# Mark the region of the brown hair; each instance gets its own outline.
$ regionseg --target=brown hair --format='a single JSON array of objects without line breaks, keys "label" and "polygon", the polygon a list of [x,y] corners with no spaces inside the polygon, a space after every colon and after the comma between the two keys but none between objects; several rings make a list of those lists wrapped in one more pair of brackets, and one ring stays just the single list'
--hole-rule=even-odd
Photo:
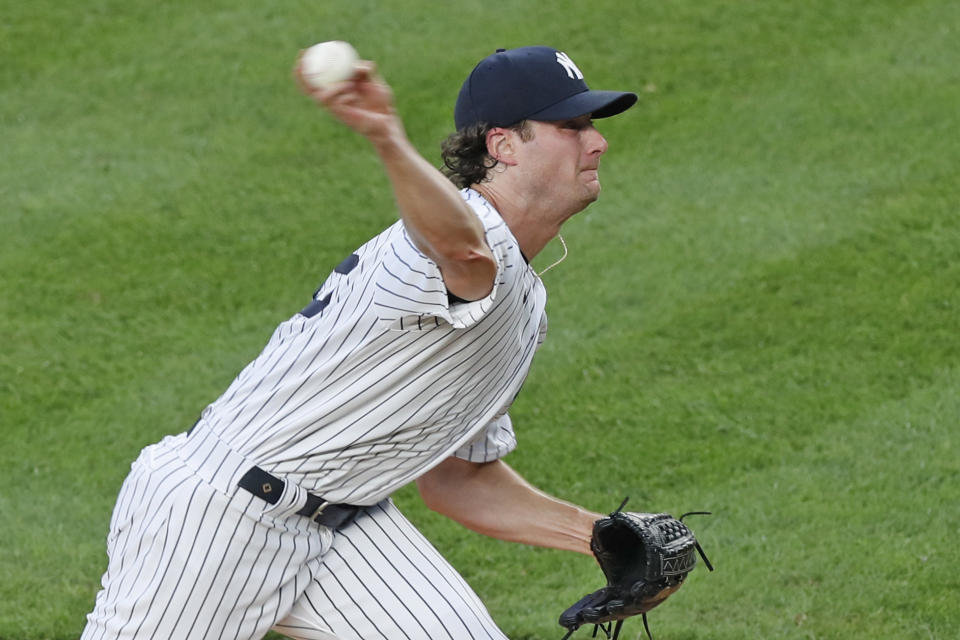
[{"label": "brown hair", "polygon": [[[489,179],[489,171],[497,165],[497,160],[487,154],[486,139],[487,134],[493,127],[485,123],[478,123],[454,132],[441,143],[443,166],[440,170],[460,189]],[[533,130],[528,121],[525,120],[506,128],[519,132],[522,141],[527,141],[533,138]]]}]

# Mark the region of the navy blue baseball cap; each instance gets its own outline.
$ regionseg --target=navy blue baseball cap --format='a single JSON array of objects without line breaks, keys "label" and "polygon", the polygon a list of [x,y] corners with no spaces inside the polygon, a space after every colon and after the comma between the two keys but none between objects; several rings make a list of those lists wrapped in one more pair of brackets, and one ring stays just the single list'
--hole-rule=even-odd
[{"label": "navy blue baseball cap", "polygon": [[580,70],[565,53],[546,46],[530,46],[507,50],[501,49],[479,62],[462,85],[455,107],[454,117],[457,130],[482,122],[493,126],[507,127],[527,119],[543,121],[563,120],[591,114],[593,118],[609,117],[625,111],[637,101],[637,95],[629,92],[597,91],[589,89]]}]

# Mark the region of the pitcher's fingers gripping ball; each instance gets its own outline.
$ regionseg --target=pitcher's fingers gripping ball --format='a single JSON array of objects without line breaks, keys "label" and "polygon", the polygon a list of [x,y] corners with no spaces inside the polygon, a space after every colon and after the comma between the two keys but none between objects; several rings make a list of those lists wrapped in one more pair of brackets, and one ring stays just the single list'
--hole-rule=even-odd
[{"label": "pitcher's fingers gripping ball", "polygon": [[376,66],[372,61],[359,59],[352,46],[342,41],[331,41],[317,44],[301,52],[293,70],[294,77],[302,92],[311,98],[349,128],[373,141],[384,139],[401,127],[394,107],[392,90],[377,72]]},{"label": "pitcher's fingers gripping ball", "polygon": [[[583,624],[599,625],[610,639],[616,640],[625,619],[637,615],[642,615],[646,632],[650,636],[646,614],[678,589],[695,566],[698,551],[708,568],[713,571],[693,533],[681,520],[674,518],[668,514],[651,514],[622,512],[625,501],[618,510],[594,523],[591,548],[607,580],[607,586],[587,595],[563,612],[558,623],[569,630],[563,640],[568,638]],[[611,635],[611,626],[615,621],[616,625]]]}]

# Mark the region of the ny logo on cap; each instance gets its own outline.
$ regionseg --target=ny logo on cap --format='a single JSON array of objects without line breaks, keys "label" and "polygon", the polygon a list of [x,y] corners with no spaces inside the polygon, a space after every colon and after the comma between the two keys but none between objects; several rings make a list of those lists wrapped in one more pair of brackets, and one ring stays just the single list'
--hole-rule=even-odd
[{"label": "ny logo on cap", "polygon": [[557,51],[556,56],[557,62],[562,66],[563,66],[569,78],[582,80],[584,76],[580,70],[566,53]]}]

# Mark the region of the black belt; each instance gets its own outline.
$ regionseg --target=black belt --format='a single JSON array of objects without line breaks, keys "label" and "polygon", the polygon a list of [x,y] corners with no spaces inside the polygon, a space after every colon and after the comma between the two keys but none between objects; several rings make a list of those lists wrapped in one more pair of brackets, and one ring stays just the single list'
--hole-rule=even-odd
[{"label": "black belt", "polygon": [[[345,526],[353,519],[361,507],[347,504],[332,504],[313,494],[308,492],[306,505],[295,513],[308,517],[323,526],[335,529]],[[284,481],[258,467],[254,466],[246,472],[242,478],[237,483],[239,487],[272,504],[277,504],[285,487]]]}]

